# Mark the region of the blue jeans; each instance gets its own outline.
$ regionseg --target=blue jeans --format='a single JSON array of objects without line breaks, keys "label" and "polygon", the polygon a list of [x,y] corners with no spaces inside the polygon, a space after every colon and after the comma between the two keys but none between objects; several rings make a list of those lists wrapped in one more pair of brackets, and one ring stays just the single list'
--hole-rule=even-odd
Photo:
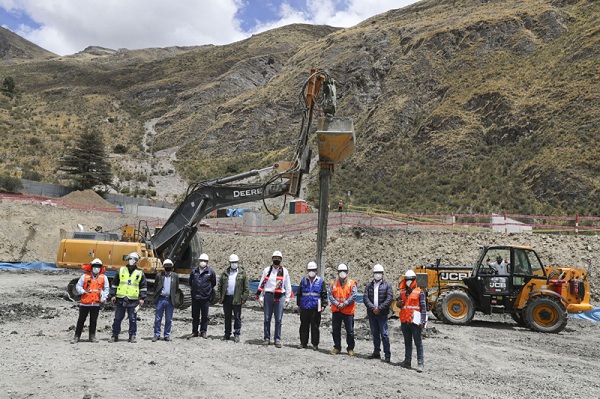
[{"label": "blue jeans", "polygon": [[276,303],[274,299],[274,295],[266,293],[264,296],[264,340],[270,340],[271,334],[271,320],[274,313],[275,319],[275,342],[280,341],[281,339],[282,320],[284,311],[284,298],[277,302]]},{"label": "blue jeans", "polygon": [[385,314],[381,314],[377,315],[373,314],[369,314],[369,321],[371,333],[373,337],[374,350],[373,354],[380,354],[380,348],[382,340],[385,358],[391,358],[390,343],[388,333],[388,317],[387,312]]},{"label": "blue jeans", "polygon": [[[206,333],[208,325],[209,317],[208,318],[209,313],[210,299],[203,300],[199,299],[192,299],[192,333],[197,334],[199,325],[200,325],[200,333]],[[201,313],[201,319],[199,318]]]},{"label": "blue jeans", "polygon": [[127,313],[129,322],[129,336],[136,335],[137,329],[137,321],[136,314],[134,311],[134,307],[125,307],[116,303],[115,318],[112,327],[112,336],[116,337],[120,334],[121,330],[121,323],[125,316],[125,313]]},{"label": "blue jeans", "polygon": [[346,336],[347,350],[353,350],[355,345],[354,332],[354,315],[347,315],[340,312],[332,312],[332,334],[334,342],[334,348],[340,350],[341,350],[341,326],[343,321],[345,328],[346,332]]},{"label": "blue jeans", "polygon": [[224,336],[228,338],[231,336],[232,324],[232,315],[233,313],[234,326],[234,335],[240,335],[242,323],[241,317],[242,305],[233,305],[233,296],[229,296],[225,295],[223,303],[223,308],[225,319],[225,331]]},{"label": "blue jeans", "polygon": [[424,365],[424,351],[422,341],[421,332],[421,328],[417,325],[413,323],[401,323],[401,330],[403,334],[405,347],[405,355],[404,362],[410,365],[412,357],[412,341],[414,340],[415,345],[417,349],[417,360],[419,365]]},{"label": "blue jeans", "polygon": [[171,302],[170,298],[159,297],[156,304],[156,308],[154,328],[154,337],[160,337],[161,325],[163,316],[163,312],[165,315],[165,320],[164,337],[169,337],[171,333],[172,318],[174,310],[174,306]]}]

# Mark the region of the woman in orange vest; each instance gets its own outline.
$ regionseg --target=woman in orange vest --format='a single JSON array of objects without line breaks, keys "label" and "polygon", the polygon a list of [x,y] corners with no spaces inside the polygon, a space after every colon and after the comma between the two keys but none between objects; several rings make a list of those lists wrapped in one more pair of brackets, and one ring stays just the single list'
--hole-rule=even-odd
[{"label": "woman in orange vest", "polygon": [[347,278],[347,274],[348,268],[346,264],[340,264],[337,269],[338,273],[338,278],[331,282],[330,289],[328,295],[331,304],[332,314],[332,334],[334,342],[334,347],[329,354],[336,355],[341,352],[341,327],[343,321],[346,332],[347,352],[349,356],[354,356],[355,339],[354,338],[354,314],[356,303],[355,301],[357,293],[357,285],[354,280]]},{"label": "woman in orange vest", "polygon": [[95,336],[98,317],[101,303],[105,303],[109,293],[109,285],[108,278],[103,274],[105,270],[101,260],[97,258],[89,264],[83,265],[82,269],[87,272],[81,276],[76,286],[76,290],[81,296],[79,310],[79,317],[77,323],[74,337],[70,343],[78,343],[86,320],[89,313],[90,318],[89,331],[89,341],[95,343],[99,342]]},{"label": "woman in orange vest", "polygon": [[401,328],[403,335],[405,347],[405,356],[404,361],[399,365],[405,368],[411,368],[412,350],[412,343],[413,339],[417,350],[417,359],[418,361],[417,372],[422,372],[424,365],[424,353],[421,334],[422,330],[425,326],[426,318],[426,305],[424,292],[417,286],[416,275],[413,270],[408,270],[405,274],[403,280],[399,283],[400,297],[398,304],[401,308],[400,314]]}]

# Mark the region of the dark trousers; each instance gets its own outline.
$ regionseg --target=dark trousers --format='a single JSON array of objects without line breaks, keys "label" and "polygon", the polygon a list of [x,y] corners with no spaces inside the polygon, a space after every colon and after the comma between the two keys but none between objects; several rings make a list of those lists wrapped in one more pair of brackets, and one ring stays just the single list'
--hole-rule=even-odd
[{"label": "dark trousers", "polygon": [[89,329],[89,335],[92,336],[96,334],[97,319],[99,314],[100,306],[79,306],[79,316],[76,327],[75,334],[76,337],[80,337],[83,330],[85,321],[89,313],[90,318]]},{"label": "dark trousers", "polygon": [[415,345],[417,349],[417,360],[419,365],[424,365],[424,351],[422,341],[421,332],[421,328],[417,325],[413,323],[401,323],[401,330],[403,334],[405,348],[405,355],[404,362],[411,365],[412,353],[412,341],[414,340]]},{"label": "dark trousers", "polygon": [[209,319],[209,312],[210,300],[208,299],[205,300],[201,299],[192,299],[192,334],[198,334],[198,328],[200,324],[200,333],[206,333],[208,325]]},{"label": "dark trousers", "polygon": [[164,313],[165,317],[164,337],[169,337],[171,333],[172,320],[174,309],[174,305],[169,298],[159,297],[156,303],[156,308],[154,328],[154,337],[160,337],[161,326],[163,315]]},{"label": "dark trousers", "polygon": [[121,324],[127,312],[129,323],[129,336],[136,335],[137,329],[137,317],[134,307],[125,307],[116,303],[115,316],[114,321],[112,327],[112,335],[116,337],[120,334],[121,330]]},{"label": "dark trousers", "polygon": [[346,332],[346,336],[347,350],[353,350],[355,345],[354,332],[354,315],[347,315],[340,312],[332,312],[332,334],[334,342],[334,348],[340,350],[341,350],[341,326],[343,321],[345,328]]},{"label": "dark trousers", "polygon": [[233,317],[233,331],[234,335],[240,335],[242,324],[241,315],[242,309],[242,305],[233,305],[233,296],[225,295],[223,303],[223,308],[225,320],[225,331],[224,335],[228,338],[231,336],[232,326],[232,315]]},{"label": "dark trousers", "polygon": [[377,315],[373,314],[369,314],[369,321],[371,333],[373,337],[374,349],[374,354],[380,354],[381,348],[381,344],[383,341],[383,346],[385,358],[391,358],[390,344],[388,332],[388,316],[387,311],[385,314],[381,314]]},{"label": "dark trousers", "polygon": [[300,325],[299,332],[301,345],[304,347],[308,344],[309,336],[310,331],[311,341],[313,347],[318,347],[320,340],[320,331],[321,313],[316,309],[302,309],[300,312]]},{"label": "dark trousers", "polygon": [[275,342],[281,341],[282,321],[284,310],[284,297],[279,301],[275,301],[274,295],[269,293],[265,293],[264,298],[264,340],[270,340],[271,332],[271,320],[274,314],[275,320]]}]

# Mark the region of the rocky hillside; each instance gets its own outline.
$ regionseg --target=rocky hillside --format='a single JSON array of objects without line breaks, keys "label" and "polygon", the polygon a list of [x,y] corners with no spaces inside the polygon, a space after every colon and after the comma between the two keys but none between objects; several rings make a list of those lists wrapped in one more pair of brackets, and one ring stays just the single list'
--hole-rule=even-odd
[{"label": "rocky hillside", "polygon": [[[189,181],[236,173],[285,159],[294,145],[300,122],[298,95],[311,67],[325,67],[338,81],[338,114],[354,117],[358,152],[336,169],[331,194],[336,198],[351,189],[353,204],[371,205],[407,212],[495,212],[561,214],[599,214],[600,195],[600,150],[598,134],[600,126],[600,27],[600,2],[587,0],[425,0],[411,6],[381,14],[346,30],[320,26],[293,25],[260,34],[231,45],[130,51],[90,48],[76,55],[51,59],[38,58],[16,68],[8,62],[0,65],[0,76],[12,76],[21,94],[16,100],[0,99],[0,135],[6,146],[0,168],[9,173],[20,173],[55,182],[57,161],[81,129],[94,129],[103,135],[112,154],[118,189],[154,186],[153,177],[179,173]],[[175,171],[155,160],[156,153],[168,149]],[[151,120],[154,130],[149,137],[143,126]],[[314,200],[317,194],[313,188],[307,199]]]},{"label": "rocky hillside", "polygon": [[12,63],[24,60],[44,60],[56,57],[56,54],[48,51],[26,40],[7,29],[0,27],[0,60],[10,61]]}]

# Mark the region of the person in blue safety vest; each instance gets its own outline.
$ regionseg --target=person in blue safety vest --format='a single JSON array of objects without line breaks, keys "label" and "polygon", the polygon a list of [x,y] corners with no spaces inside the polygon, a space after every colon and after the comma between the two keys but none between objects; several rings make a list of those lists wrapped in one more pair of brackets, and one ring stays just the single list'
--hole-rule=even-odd
[{"label": "person in blue safety vest", "polygon": [[137,310],[143,305],[147,295],[147,281],[145,275],[142,270],[137,267],[140,257],[136,252],[132,252],[127,257],[128,265],[121,267],[113,279],[110,290],[111,302],[116,305],[115,311],[115,315],[112,327],[112,334],[110,342],[117,342],[121,329],[121,324],[126,312],[129,320],[129,343],[136,343],[137,323]]},{"label": "person in blue safety vest", "polygon": [[326,307],[328,303],[327,298],[327,286],[321,277],[317,275],[317,265],[313,260],[307,264],[307,271],[308,275],[303,277],[297,289],[297,303],[300,313],[300,326],[299,330],[300,340],[302,348],[307,348],[310,332],[310,336],[313,349],[318,350],[318,346],[320,341],[320,331],[321,313]]}]

